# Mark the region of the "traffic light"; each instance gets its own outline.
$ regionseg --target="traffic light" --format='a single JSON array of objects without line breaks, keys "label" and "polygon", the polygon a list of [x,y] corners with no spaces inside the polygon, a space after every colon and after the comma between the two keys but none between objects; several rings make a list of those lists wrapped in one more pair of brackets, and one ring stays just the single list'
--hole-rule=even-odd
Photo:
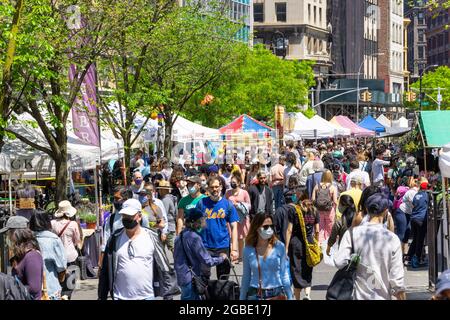
[{"label": "traffic light", "polygon": [[417,97],[417,94],[414,92],[410,91],[406,93],[406,97],[408,102],[415,102]]},{"label": "traffic light", "polygon": [[372,98],[372,93],[370,91],[366,91],[362,93],[361,94],[361,100],[365,102],[371,102]]}]

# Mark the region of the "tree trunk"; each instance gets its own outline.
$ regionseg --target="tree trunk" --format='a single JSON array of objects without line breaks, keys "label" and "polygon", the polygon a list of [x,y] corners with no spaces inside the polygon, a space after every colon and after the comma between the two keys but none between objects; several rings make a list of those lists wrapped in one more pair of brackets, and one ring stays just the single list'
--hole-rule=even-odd
[{"label": "tree trunk", "polygon": [[164,147],[164,155],[167,159],[171,159],[172,153],[172,139],[171,141],[172,135],[171,137],[173,126],[172,116],[172,114],[165,115],[164,124],[165,122],[165,128]]},{"label": "tree trunk", "polygon": [[67,163],[68,159],[67,152],[67,144],[60,146],[61,153],[59,157],[54,158],[55,163],[56,177],[56,191],[55,200],[56,204],[63,200],[67,200],[67,188],[68,176],[67,167],[68,169]]},{"label": "tree trunk", "polygon": [[125,185],[129,184],[127,183],[129,179],[127,178],[130,171],[131,153],[131,136],[132,135],[128,134],[124,137],[124,158],[125,156],[124,166],[125,166],[122,173],[124,175],[123,180],[124,178],[124,183]]}]

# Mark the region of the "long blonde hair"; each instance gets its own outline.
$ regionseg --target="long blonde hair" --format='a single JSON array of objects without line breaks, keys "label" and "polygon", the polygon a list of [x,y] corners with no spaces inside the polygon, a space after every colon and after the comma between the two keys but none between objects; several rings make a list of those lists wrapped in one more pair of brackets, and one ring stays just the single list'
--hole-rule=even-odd
[{"label": "long blonde hair", "polygon": [[326,170],[325,172],[324,170],[321,181],[323,183],[328,183],[332,184],[333,180],[333,175],[331,171],[330,170]]}]

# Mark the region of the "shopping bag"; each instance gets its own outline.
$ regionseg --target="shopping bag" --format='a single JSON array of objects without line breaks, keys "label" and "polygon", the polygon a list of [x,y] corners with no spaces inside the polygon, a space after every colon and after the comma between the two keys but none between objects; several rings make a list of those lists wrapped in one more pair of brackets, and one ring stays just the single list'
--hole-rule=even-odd
[{"label": "shopping bag", "polygon": [[323,260],[325,264],[329,266],[336,267],[334,261],[334,255],[337,253],[338,249],[338,244],[336,243],[331,247],[330,252],[330,256],[326,255],[327,243],[325,240],[322,244]]}]

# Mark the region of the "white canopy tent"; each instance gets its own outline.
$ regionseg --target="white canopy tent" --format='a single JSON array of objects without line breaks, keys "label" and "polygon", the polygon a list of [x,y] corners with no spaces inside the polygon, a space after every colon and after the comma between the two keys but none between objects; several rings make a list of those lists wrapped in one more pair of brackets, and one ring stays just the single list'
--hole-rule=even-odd
[{"label": "white canopy tent", "polygon": [[315,126],[322,128],[330,130],[330,132],[333,132],[333,136],[349,136],[351,135],[351,131],[349,129],[337,126],[321,117],[317,115],[315,115],[311,120],[317,125]]},{"label": "white canopy tent", "polygon": [[193,122],[179,115],[178,116],[173,126],[172,135],[172,140],[175,141],[182,142],[201,139],[215,138],[220,134],[219,130],[203,126],[203,125]]},{"label": "white canopy tent", "polygon": [[382,114],[383,115],[381,115],[375,120],[385,127],[390,127],[392,126],[392,122],[387,117]]},{"label": "white canopy tent", "polygon": [[443,150],[439,157],[439,165],[442,176],[446,178],[450,178],[450,143],[443,147]]},{"label": "white canopy tent", "polygon": [[[49,174],[54,173],[54,164],[50,157],[45,153],[30,146],[17,139],[7,139],[2,152],[11,158],[11,166],[12,172],[44,173]],[[74,132],[70,121],[67,126],[68,134],[68,150],[69,164],[72,170],[83,170],[94,169],[100,159],[100,149],[95,146],[89,145],[77,137]],[[28,114],[18,115],[19,122],[9,126],[10,129],[19,133],[25,137],[30,141],[48,148],[49,146],[40,128],[32,126],[33,118]],[[123,145],[121,141],[114,138],[110,132],[106,131],[101,133],[101,155],[102,161],[107,161],[123,157]]]},{"label": "white canopy tent", "polygon": [[337,128],[325,124],[317,118],[315,119],[308,119],[303,113],[299,112],[294,114],[295,118],[295,123],[292,132],[285,134],[285,140],[290,140],[313,139],[319,139],[324,138],[333,137],[337,135]]},{"label": "white canopy tent", "polygon": [[408,128],[409,126],[409,120],[404,117],[402,117],[397,120],[393,120],[391,126],[392,127]]}]

